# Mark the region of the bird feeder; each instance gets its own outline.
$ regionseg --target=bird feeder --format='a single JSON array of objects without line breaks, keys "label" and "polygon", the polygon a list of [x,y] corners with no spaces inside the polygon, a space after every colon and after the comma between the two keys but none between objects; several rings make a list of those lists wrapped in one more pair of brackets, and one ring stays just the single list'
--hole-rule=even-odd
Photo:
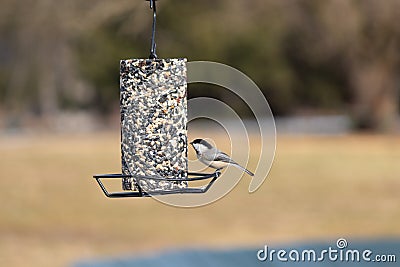
[{"label": "bird feeder", "polygon": [[[121,152],[122,174],[102,174],[93,176],[106,196],[111,198],[134,197],[143,197],[157,195],[193,193],[205,193],[220,175],[219,171],[209,174],[188,172],[187,112],[187,90],[186,59],[182,58],[166,59],[159,59],[156,54],[155,34],[156,18],[156,0],[150,0],[150,7],[153,11],[153,20],[150,55],[148,59],[134,59],[120,60],[120,102],[121,124]],[[104,179],[118,179],[122,181],[123,192],[108,192],[102,181]],[[207,185],[200,187],[190,187],[191,181],[209,180]]]}]

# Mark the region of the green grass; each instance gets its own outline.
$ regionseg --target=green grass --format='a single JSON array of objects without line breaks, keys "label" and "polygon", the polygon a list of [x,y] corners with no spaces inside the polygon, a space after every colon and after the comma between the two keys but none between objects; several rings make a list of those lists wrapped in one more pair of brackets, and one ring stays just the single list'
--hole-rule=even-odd
[{"label": "green grass", "polygon": [[[279,137],[275,162],[269,178],[255,194],[247,194],[248,179],[243,179],[231,193],[216,203],[201,208],[187,209],[169,207],[151,199],[137,199],[111,200],[104,197],[91,177],[95,173],[118,172],[120,168],[119,133],[90,136],[48,136],[0,137],[0,199],[1,203],[0,224],[0,266],[65,266],[79,259],[138,253],[153,250],[203,246],[214,247],[259,246],[265,243],[272,243],[316,239],[328,239],[333,241],[340,237],[352,238],[400,236],[400,195],[400,140],[397,135],[392,137],[372,136],[314,137]],[[250,162],[250,170],[256,163]]]}]

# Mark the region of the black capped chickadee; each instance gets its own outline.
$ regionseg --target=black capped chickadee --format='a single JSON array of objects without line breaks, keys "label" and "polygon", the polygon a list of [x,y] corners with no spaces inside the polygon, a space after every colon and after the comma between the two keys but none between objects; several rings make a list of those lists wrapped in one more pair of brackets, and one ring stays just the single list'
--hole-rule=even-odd
[{"label": "black capped chickadee", "polygon": [[241,166],[229,157],[226,153],[222,152],[203,139],[196,139],[190,143],[193,147],[196,152],[197,158],[203,163],[208,166],[219,170],[228,166],[229,165],[234,166],[245,172],[251,176],[254,176],[254,174],[248,170]]}]

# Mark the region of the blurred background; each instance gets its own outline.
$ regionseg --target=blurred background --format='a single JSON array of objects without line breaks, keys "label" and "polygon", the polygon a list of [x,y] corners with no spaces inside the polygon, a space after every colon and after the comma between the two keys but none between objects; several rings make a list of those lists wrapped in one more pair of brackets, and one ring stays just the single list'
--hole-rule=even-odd
[{"label": "blurred background", "polygon": [[[119,131],[119,59],[145,58],[149,55],[152,13],[147,2],[140,0],[103,1],[0,0],[0,198],[2,205],[0,216],[0,266],[66,266],[81,259],[137,254],[184,247],[220,248],[258,246],[271,243],[317,240],[335,240],[340,237],[373,239],[400,236],[399,182],[400,164],[400,110],[400,29],[397,22],[400,15],[400,1],[314,0],[216,0],[158,0],[157,51],[160,58],[185,57],[190,61],[201,60],[221,62],[241,70],[256,82],[268,100],[277,121],[278,135],[276,159],[271,174],[260,190],[250,196],[247,192],[248,180],[244,179],[229,195],[216,203],[199,209],[175,209],[151,200],[106,200],[90,177],[95,173],[117,172],[120,168]],[[248,109],[238,98],[210,86],[189,85],[189,97],[211,96],[230,104],[244,118],[251,117]],[[224,149],[224,139],[216,137],[219,146]],[[249,169],[255,168],[256,162],[250,162]]]}]

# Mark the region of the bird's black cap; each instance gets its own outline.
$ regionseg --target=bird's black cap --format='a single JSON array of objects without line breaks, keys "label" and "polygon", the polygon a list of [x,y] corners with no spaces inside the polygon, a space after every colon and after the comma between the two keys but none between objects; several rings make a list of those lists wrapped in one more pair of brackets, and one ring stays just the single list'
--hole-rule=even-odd
[{"label": "bird's black cap", "polygon": [[203,139],[196,139],[191,142],[189,143],[193,145],[194,144],[201,144],[207,147],[207,148],[211,148],[210,149],[214,147],[209,143]]}]

